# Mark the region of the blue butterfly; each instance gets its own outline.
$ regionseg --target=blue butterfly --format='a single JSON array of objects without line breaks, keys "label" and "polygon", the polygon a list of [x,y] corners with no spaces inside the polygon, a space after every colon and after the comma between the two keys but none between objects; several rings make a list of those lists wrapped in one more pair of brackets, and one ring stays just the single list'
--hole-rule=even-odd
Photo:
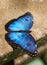
[{"label": "blue butterfly", "polygon": [[33,56],[35,56],[37,52],[37,46],[35,41],[33,37],[34,36],[32,36],[27,32],[31,32],[28,30],[32,27],[33,23],[33,16],[28,12],[26,13],[18,18],[19,19],[15,19],[8,23],[7,24],[6,26],[8,32],[9,30],[9,33],[7,35],[9,39],[9,40],[13,42],[24,50],[29,54]]}]

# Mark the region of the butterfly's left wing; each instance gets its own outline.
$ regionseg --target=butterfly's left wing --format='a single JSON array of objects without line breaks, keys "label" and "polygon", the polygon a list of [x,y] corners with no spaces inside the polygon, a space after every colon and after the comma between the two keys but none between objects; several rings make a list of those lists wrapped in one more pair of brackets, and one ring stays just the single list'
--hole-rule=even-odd
[{"label": "butterfly's left wing", "polygon": [[8,29],[6,30],[12,31],[16,31],[25,30],[23,31],[28,30],[32,27],[33,23],[33,16],[28,12],[18,18],[14,20],[11,20],[11,21],[7,23],[5,27]]},{"label": "butterfly's left wing", "polygon": [[30,54],[31,54],[35,55],[37,52],[37,46],[35,41],[33,37],[29,34],[25,32],[26,33],[22,32],[23,33],[19,32],[12,32],[8,34],[8,38],[16,44],[17,44],[22,48],[28,52]]}]

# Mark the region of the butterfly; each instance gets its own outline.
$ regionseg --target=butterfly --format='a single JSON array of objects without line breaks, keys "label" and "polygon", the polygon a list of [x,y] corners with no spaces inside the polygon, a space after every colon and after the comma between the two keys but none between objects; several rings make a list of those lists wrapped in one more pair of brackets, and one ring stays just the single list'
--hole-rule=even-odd
[{"label": "butterfly", "polygon": [[33,17],[31,13],[28,12],[23,15],[17,18],[18,19],[10,20],[12,21],[6,24],[6,28],[8,32],[7,36],[9,40],[16,44],[17,45],[24,50],[29,54],[32,56],[36,56],[37,52],[37,45],[35,40],[32,35],[29,34],[30,31],[28,30],[32,27],[33,23]]}]

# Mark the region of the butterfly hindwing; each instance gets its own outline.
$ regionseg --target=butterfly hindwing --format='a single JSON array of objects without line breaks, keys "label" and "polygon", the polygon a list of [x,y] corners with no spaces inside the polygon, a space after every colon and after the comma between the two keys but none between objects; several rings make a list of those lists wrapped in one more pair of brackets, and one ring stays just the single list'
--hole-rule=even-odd
[{"label": "butterfly hindwing", "polygon": [[13,31],[26,30],[28,30],[32,27],[33,23],[33,17],[29,12],[25,14],[17,19],[13,20],[9,22],[8,22],[6,26],[8,30]]},{"label": "butterfly hindwing", "polygon": [[19,32],[12,32],[8,34],[8,38],[16,44],[17,44],[22,48],[28,52],[31,53],[36,53],[37,51],[37,46],[35,41],[33,37],[29,34],[25,32],[26,33],[22,32],[23,33]]}]

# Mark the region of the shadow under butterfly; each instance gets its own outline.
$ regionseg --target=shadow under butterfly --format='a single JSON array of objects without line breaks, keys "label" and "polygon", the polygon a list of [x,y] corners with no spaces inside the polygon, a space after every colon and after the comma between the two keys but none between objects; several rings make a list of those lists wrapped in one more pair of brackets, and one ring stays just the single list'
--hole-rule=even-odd
[{"label": "shadow under butterfly", "polygon": [[7,43],[12,43],[13,44],[17,47],[19,47],[26,51],[29,55],[34,56],[38,55],[37,54],[37,45],[32,35],[29,34],[31,31],[28,30],[32,27],[33,23],[33,16],[28,12],[18,18],[16,19],[14,19],[8,22],[5,26],[5,29],[9,32],[5,35],[5,39],[10,42]]}]

